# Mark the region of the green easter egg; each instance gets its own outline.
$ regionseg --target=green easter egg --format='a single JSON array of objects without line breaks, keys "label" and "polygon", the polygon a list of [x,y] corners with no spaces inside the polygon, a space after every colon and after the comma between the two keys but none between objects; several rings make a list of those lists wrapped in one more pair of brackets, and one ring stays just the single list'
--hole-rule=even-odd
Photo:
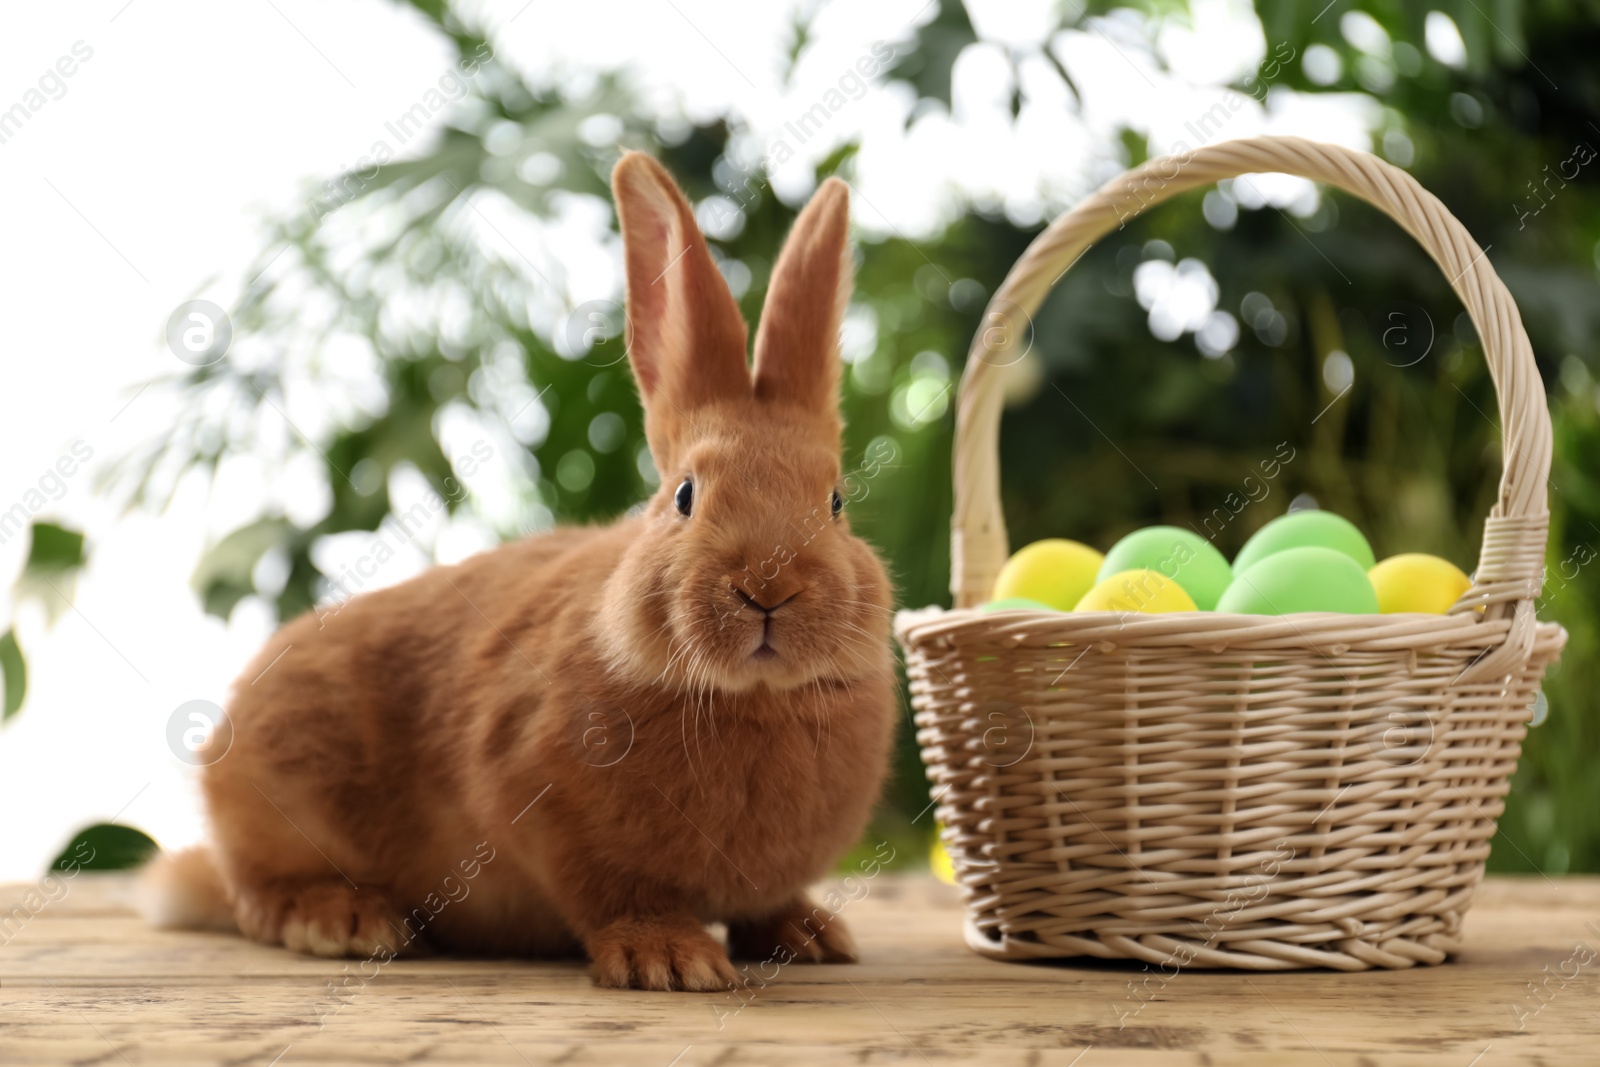
[{"label": "green easter egg", "polygon": [[980,610],[987,612],[1010,610],[1023,610],[1052,611],[1056,610],[1048,605],[1035,600],[1021,597],[1010,597],[988,602],[980,606]]},{"label": "green easter egg", "polygon": [[1346,553],[1322,546],[1288,547],[1269,556],[1239,573],[1217,604],[1217,612],[1264,615],[1284,615],[1305,612],[1333,612],[1355,614],[1374,614],[1378,612],[1378,600],[1372,584],[1363,568]]},{"label": "green easter egg", "polygon": [[1346,555],[1357,563],[1363,571],[1370,570],[1376,563],[1374,554],[1367,540],[1355,525],[1337,514],[1320,510],[1306,510],[1289,513],[1269,522],[1249,538],[1234,559],[1233,574],[1240,575],[1270,555],[1292,548],[1315,546],[1336,550]]},{"label": "green easter egg", "polygon": [[1198,610],[1213,610],[1222,594],[1233,580],[1233,570],[1223,555],[1213,544],[1192,531],[1172,526],[1155,526],[1133,532],[1121,539],[1109,552],[1099,570],[1098,580],[1129,570],[1147,570],[1154,571],[1175,582],[1187,592]]}]

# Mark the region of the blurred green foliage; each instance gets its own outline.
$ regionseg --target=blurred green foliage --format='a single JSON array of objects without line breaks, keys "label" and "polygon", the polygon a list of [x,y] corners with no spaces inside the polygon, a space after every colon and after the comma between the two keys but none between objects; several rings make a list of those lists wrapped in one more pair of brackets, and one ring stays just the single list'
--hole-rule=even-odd
[{"label": "blurred green foliage", "polygon": [[[28,598],[37,598],[44,604],[48,617],[53,621],[68,605],[77,574],[86,563],[84,534],[49,521],[32,521],[29,526],[30,545],[22,570],[15,581],[12,592],[13,605]],[[0,725],[20,711],[26,697],[28,682],[26,661],[15,630],[13,626],[0,635]]]},{"label": "blurred green foliage", "polygon": [[79,831],[51,864],[50,870],[75,874],[79,870],[120,870],[139,866],[158,850],[156,842],[142,831],[124,825],[112,823],[98,823]]},{"label": "blurred green foliage", "polygon": [[84,536],[81,532],[50,522],[36,521],[31,524],[29,553],[24,566],[24,576],[42,580],[48,577],[66,577],[82,567],[85,561]]},{"label": "blurred green foliage", "polygon": [[26,664],[16,637],[14,629],[8,629],[4,634],[0,634],[0,686],[3,686],[4,700],[0,707],[0,723],[8,720],[19,711],[25,698],[27,683]]},{"label": "blurred green foliage", "polygon": [[[333,495],[326,515],[307,524],[273,513],[219,541],[195,575],[208,610],[225,615],[245,595],[267,595],[286,618],[329,593],[310,553],[322,536],[377,527],[390,511],[387,474],[402,463],[421,471],[454,512],[465,499],[449,490],[454,460],[440,444],[440,411],[455,405],[510,424],[527,449],[523,518],[497,531],[508,538],[549,522],[608,519],[649,492],[638,405],[622,354],[620,306],[578,305],[529,246],[508,241],[484,205],[539,218],[591,200],[608,210],[607,173],[624,147],[644,147],[662,158],[699,205],[733,200],[736,218],[712,242],[752,322],[793,209],[729,156],[737,119],[694,127],[644,114],[620,80],[603,79],[578,99],[530,82],[488,52],[486,38],[448,3],[411,0],[475,67],[473,93],[443,137],[420,159],[338,177],[280,226],[234,316],[235,333],[265,344],[266,357],[197,368],[180,384],[185,407],[171,435],[126,463],[141,500],[159,502],[181,473],[254,448],[260,420],[284,405],[286,365],[342,335],[364,340],[384,386],[381,405],[353,406],[312,443]],[[1205,528],[1228,554],[1302,492],[1359,523],[1381,554],[1428,550],[1471,568],[1500,469],[1495,399],[1476,336],[1440,272],[1393,222],[1347,196],[1323,195],[1311,215],[1240,206],[1245,189],[1192,193],[1107,237],[1058,286],[1035,321],[1031,354],[1018,368],[1002,433],[1003,494],[1013,543],[1064,535],[1105,547],[1134,527],[1159,522]],[[1500,870],[1600,871],[1600,724],[1600,568],[1584,566],[1600,538],[1600,421],[1594,377],[1600,321],[1600,202],[1594,166],[1554,185],[1546,178],[1581,145],[1600,145],[1600,18],[1596,2],[1440,0],[1465,44],[1465,63],[1451,67],[1429,54],[1424,7],[1383,0],[1259,5],[1267,57],[1290,57],[1235,87],[1255,97],[1267,83],[1305,93],[1364,94],[1380,116],[1374,147],[1435,192],[1485,248],[1518,301],[1549,387],[1557,427],[1550,565],[1544,612],[1572,632],[1564,662],[1548,679],[1551,719],[1531,734],[1491,864]],[[871,341],[844,378],[848,465],[879,437],[894,440],[898,459],[854,510],[854,524],[890,561],[901,604],[947,603],[952,385],[989,294],[1039,229],[978,203],[929,241],[881,240],[863,246],[851,323]],[[1133,289],[1142,264],[1203,262],[1241,334],[1217,359],[1201,354],[1192,335],[1158,342]],[[977,38],[959,0],[940,0],[937,16],[897,46],[892,71],[926,100],[948,104],[953,60]],[[894,783],[874,834],[921,849],[928,793],[907,722]],[[1263,500],[1236,511],[1225,504],[1283,441],[1296,451]],[[1146,131],[1129,130],[1104,150],[1132,166],[1146,154]],[[282,585],[257,588],[258,562],[270,551],[289,561]],[[1011,61],[1042,54],[1076,99],[1079,79],[1051,51],[1011,48]],[[1181,3],[1131,4],[1150,18],[1184,18]],[[827,160],[818,173],[852,174],[855,145]],[[1062,24],[1079,26],[1112,6],[1094,3]],[[535,396],[549,423],[523,432]],[[332,391],[339,383],[313,358],[309,372]],[[788,52],[792,62],[807,45],[802,23]],[[418,313],[426,293],[449,314]],[[1196,130],[1226,134],[1198,114]]]}]

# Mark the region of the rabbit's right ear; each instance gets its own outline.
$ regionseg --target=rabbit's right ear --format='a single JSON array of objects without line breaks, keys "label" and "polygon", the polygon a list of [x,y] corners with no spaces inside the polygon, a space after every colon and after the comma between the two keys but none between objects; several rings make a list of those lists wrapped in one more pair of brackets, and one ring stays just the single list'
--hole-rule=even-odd
[{"label": "rabbit's right ear", "polygon": [[658,435],[672,436],[671,427],[685,422],[691,409],[715,400],[748,397],[752,390],[746,358],[747,327],[726,283],[715,264],[688,202],[661,164],[642,152],[629,152],[614,167],[612,182],[626,259],[628,353],[644,402],[652,448],[659,464],[667,458],[658,447]]}]

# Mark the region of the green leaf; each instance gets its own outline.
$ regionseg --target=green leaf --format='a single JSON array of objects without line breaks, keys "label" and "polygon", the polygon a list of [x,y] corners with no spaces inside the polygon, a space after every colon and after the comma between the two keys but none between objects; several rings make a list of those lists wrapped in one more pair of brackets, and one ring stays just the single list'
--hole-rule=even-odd
[{"label": "green leaf", "polygon": [[256,592],[252,576],[255,567],[267,550],[288,540],[294,528],[284,518],[268,517],[234,530],[203,554],[191,579],[192,586],[201,597],[207,613],[226,619],[239,600]]},{"label": "green leaf", "polygon": [[19,711],[25,697],[27,682],[26,666],[13,628],[0,636],[0,684],[3,684],[4,699],[0,709],[0,722],[6,722]]},{"label": "green leaf", "polygon": [[81,568],[85,561],[83,533],[53,523],[36,521],[32,524],[30,550],[25,569],[30,573],[54,575],[70,572]]},{"label": "green leaf", "polygon": [[85,546],[83,533],[50,522],[36,521],[31,524],[29,553],[25,564],[14,585],[14,596],[18,600],[34,597],[41,601],[45,607],[51,623],[71,604],[76,574],[85,564]]},{"label": "green leaf", "polygon": [[139,866],[160,848],[151,837],[134,828],[117,824],[99,823],[81,829],[51,865],[50,870],[75,873],[79,869],[96,870],[120,870]]}]

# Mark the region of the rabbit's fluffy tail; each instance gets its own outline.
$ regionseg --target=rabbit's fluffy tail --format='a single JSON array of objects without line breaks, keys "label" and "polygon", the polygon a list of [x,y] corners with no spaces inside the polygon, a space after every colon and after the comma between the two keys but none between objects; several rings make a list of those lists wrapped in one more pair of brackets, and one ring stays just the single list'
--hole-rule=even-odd
[{"label": "rabbit's fluffy tail", "polygon": [[238,930],[232,905],[210,850],[204,847],[195,847],[176,852],[161,852],[140,871],[136,887],[136,906],[146,920],[157,927],[225,931]]}]

